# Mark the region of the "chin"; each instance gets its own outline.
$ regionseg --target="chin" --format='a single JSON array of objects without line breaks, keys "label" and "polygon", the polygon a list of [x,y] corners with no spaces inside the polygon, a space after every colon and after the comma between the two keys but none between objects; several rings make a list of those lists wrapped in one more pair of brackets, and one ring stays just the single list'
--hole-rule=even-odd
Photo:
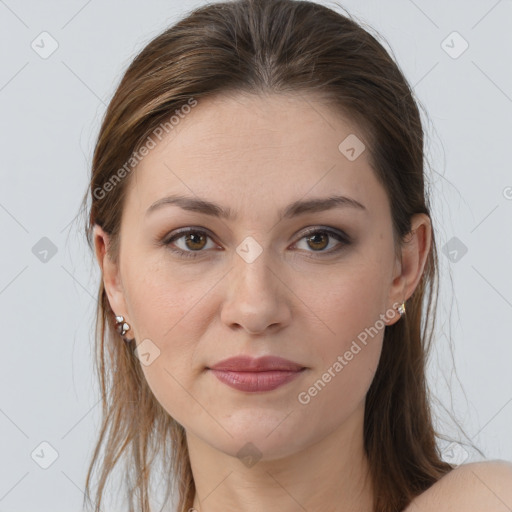
[{"label": "chin", "polygon": [[307,434],[301,431],[301,426],[290,421],[294,414],[285,420],[286,415],[281,412],[274,411],[256,414],[248,410],[244,413],[235,414],[220,422],[227,431],[217,429],[204,432],[197,430],[195,435],[215,449],[234,457],[241,459],[247,456],[264,460],[272,460],[286,457],[298,451],[302,445],[308,444]]},{"label": "chin", "polygon": [[227,440],[219,444],[212,444],[212,447],[233,457],[238,459],[249,468],[253,462],[262,461],[270,461],[287,457],[295,453],[299,448],[295,445],[290,445],[270,439],[267,434],[263,434],[259,437],[248,434],[240,437],[234,437],[233,439]]}]

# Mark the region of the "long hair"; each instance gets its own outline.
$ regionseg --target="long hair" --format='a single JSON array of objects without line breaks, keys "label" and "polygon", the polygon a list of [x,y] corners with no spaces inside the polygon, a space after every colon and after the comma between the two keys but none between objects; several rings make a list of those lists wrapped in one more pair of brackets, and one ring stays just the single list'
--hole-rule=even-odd
[{"label": "long hair", "polygon": [[[253,93],[300,93],[306,102],[309,93],[323,97],[333,109],[357,124],[363,134],[373,171],[390,199],[395,247],[399,248],[411,228],[411,216],[421,212],[431,217],[424,176],[424,136],[418,106],[406,78],[384,47],[354,19],[314,2],[293,0],[236,0],[211,4],[195,9],[144,47],[127,68],[104,115],[94,152],[90,184],[84,200],[91,199],[85,229],[89,246],[93,248],[92,229],[96,223],[110,235],[109,256],[116,263],[119,256],[119,231],[126,192],[142,149],[158,139],[162,129],[172,130],[172,118],[209,96],[238,91]],[[385,328],[381,358],[366,398],[364,421],[364,445],[370,468],[375,512],[398,512],[453,468],[440,457],[431,411],[426,376],[426,362],[434,331],[439,275],[435,231],[420,283],[406,303],[407,312],[401,321]],[[184,429],[162,408],[147,385],[137,357],[120,339],[114,324],[114,316],[101,281],[98,292],[95,365],[102,393],[102,424],[87,475],[86,498],[90,500],[93,471],[99,469],[94,511],[99,511],[108,478],[119,461],[124,461],[130,511],[150,512],[150,488],[155,458],[162,456],[167,493],[177,492],[179,512],[185,512],[192,506],[195,490]]]}]

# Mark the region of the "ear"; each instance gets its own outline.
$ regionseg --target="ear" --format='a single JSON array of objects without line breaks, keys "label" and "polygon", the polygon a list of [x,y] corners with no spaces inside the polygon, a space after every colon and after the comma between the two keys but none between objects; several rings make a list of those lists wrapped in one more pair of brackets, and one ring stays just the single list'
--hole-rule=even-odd
[{"label": "ear", "polygon": [[123,315],[127,322],[126,311],[126,307],[121,279],[120,278],[119,267],[111,259],[107,252],[110,241],[110,237],[100,226],[96,224],[93,229],[94,242],[96,257],[101,270],[105,289],[112,311],[117,315]]},{"label": "ear", "polygon": [[[406,301],[413,293],[421,279],[430,249],[431,243],[432,231],[430,219],[428,215],[422,213],[413,215],[411,219],[411,232],[406,235],[401,251],[401,262],[397,257],[395,268],[396,269],[389,296],[390,304],[396,306],[406,302]],[[395,316],[387,325],[391,325],[401,317],[397,312]]]}]

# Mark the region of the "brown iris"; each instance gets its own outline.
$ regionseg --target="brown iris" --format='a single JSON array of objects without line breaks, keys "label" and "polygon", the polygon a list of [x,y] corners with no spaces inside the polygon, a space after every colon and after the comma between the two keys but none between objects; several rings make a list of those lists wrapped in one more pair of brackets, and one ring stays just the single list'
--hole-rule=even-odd
[{"label": "brown iris", "polygon": [[[205,246],[207,237],[206,235],[198,233],[189,233],[185,235],[185,244],[186,242],[188,248],[192,250],[199,250],[203,248]],[[199,244],[199,246],[189,245],[189,242],[192,242],[192,244]],[[200,239],[202,239],[202,244],[200,240]]]},{"label": "brown iris", "polygon": [[[328,245],[328,241],[329,235],[325,232],[318,232],[316,233],[311,235],[306,238],[311,247],[315,249],[323,249]],[[325,243],[320,242],[319,238],[323,238]],[[315,246],[315,244],[317,244],[320,243],[321,247]],[[314,240],[312,245],[311,245],[310,241]]]}]

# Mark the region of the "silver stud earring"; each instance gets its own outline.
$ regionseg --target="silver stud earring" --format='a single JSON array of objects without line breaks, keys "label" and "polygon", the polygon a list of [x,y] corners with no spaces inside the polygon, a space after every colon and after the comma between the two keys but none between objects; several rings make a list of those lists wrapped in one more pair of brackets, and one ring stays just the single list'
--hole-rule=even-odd
[{"label": "silver stud earring", "polygon": [[118,315],[117,314],[115,318],[116,320],[116,326],[118,333],[124,338],[122,339],[126,342],[130,342],[134,340],[132,339],[128,339],[124,337],[124,336],[129,329],[130,331],[130,325],[126,322],[125,321],[123,316]]},{"label": "silver stud earring", "polygon": [[405,308],[405,303],[402,303],[397,309],[401,318],[405,313],[406,309]]}]

